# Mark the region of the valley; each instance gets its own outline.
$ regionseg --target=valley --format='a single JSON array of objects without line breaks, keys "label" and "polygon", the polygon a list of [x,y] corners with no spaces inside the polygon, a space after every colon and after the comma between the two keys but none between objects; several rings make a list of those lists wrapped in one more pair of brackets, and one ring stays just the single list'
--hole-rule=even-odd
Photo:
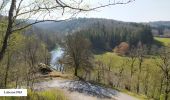
[{"label": "valley", "polygon": [[[170,100],[170,28],[169,1],[167,0],[162,1],[144,0],[1,0],[0,3],[0,100]],[[13,90],[18,90],[17,95],[14,94]],[[11,92],[5,92],[7,89],[12,89]],[[21,92],[23,88],[25,92]],[[8,94],[9,96],[3,95]]]}]

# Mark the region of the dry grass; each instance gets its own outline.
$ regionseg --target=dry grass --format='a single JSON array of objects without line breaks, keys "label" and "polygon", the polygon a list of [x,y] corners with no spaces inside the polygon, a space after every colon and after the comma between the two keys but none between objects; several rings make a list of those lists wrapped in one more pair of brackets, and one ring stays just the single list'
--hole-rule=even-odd
[{"label": "dry grass", "polygon": [[72,80],[77,78],[74,76],[74,75],[60,72],[54,71],[46,75],[41,75],[40,79],[41,78],[43,80],[56,79],[68,79]]}]

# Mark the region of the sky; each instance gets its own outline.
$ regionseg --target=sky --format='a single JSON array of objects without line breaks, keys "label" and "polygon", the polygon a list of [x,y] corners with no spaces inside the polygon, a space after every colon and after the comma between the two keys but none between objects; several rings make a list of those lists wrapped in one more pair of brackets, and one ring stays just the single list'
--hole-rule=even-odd
[{"label": "sky", "polygon": [[[135,1],[125,5],[118,5],[104,8],[97,10],[99,11],[95,11],[89,12],[89,13],[85,15],[86,14],[79,15],[79,17],[85,17],[104,18],[117,20],[131,22],[143,22],[160,21],[170,21],[170,0],[137,0]],[[100,0],[103,1],[108,1],[106,0]]]},{"label": "sky", "polygon": [[[77,16],[77,17],[100,18],[104,18],[117,20],[121,21],[132,22],[144,22],[161,21],[170,21],[170,0],[135,0],[135,1],[125,5],[119,5],[111,6],[99,9],[96,10],[98,11],[93,11],[86,13],[82,13]],[[98,3],[102,4],[106,4],[110,1],[115,1],[113,0],[83,0],[90,6],[94,7],[96,3],[98,6]],[[24,1],[28,2],[31,0],[25,0]],[[63,0],[67,2],[70,0]],[[125,0],[119,0],[121,1],[127,1]],[[62,15],[62,11],[58,13],[61,13]],[[114,0],[117,1],[119,1],[118,0]],[[9,8],[8,5],[7,8]],[[58,15],[60,14],[56,14]],[[54,17],[56,17],[55,15]]]}]

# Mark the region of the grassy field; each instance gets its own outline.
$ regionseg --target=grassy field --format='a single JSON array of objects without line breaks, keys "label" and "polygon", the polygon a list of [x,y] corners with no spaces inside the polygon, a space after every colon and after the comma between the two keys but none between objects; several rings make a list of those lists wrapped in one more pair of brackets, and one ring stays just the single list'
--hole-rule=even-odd
[{"label": "grassy field", "polygon": [[154,39],[160,42],[164,45],[166,46],[166,45],[170,44],[170,38],[166,38],[154,37]]},{"label": "grassy field", "polygon": [[[102,61],[102,62],[106,64],[110,64],[112,67],[113,68],[118,68],[124,64],[126,65],[123,65],[128,67],[129,65],[128,66],[130,58],[125,56],[119,56],[116,54],[112,52],[106,52],[106,53],[99,55],[95,55],[96,60]],[[155,61],[152,57],[148,57],[144,59],[143,66],[147,65],[148,67],[148,65],[153,66],[154,61]],[[137,61],[134,63],[137,64]]]}]

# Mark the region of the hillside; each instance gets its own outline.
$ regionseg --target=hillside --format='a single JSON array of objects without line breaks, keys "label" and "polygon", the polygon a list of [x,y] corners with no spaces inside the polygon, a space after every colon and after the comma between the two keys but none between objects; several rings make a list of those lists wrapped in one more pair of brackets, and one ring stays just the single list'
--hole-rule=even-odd
[{"label": "hillside", "polygon": [[155,22],[150,22],[149,25],[151,26],[153,35],[155,36],[162,37],[170,37],[170,21],[157,21]]},{"label": "hillside", "polygon": [[[34,25],[32,29],[33,33],[37,33],[39,37],[43,40],[48,37],[57,37],[56,41],[57,40],[60,39],[68,34],[73,33],[80,33],[84,36],[89,39],[92,44],[93,49],[98,50],[111,50],[122,42],[128,42],[132,47],[132,45],[135,46],[140,42],[141,42],[148,45],[152,44],[153,38],[150,27],[147,25],[146,25],[139,23],[135,23],[118,21],[109,19],[93,18],[77,18],[79,19],[74,19],[66,21],[60,22],[54,23],[56,22],[46,22]],[[46,42],[48,41],[46,40],[45,40]]]},{"label": "hillside", "polygon": [[156,27],[157,28],[163,26],[169,28],[170,28],[170,21],[156,21],[154,22],[150,22],[148,23],[152,26],[150,27]]},{"label": "hillside", "polygon": [[120,24],[120,22],[123,26],[124,22],[117,21],[113,20],[106,19],[90,18],[80,18],[76,19],[75,17],[75,19],[59,22],[47,22],[41,23],[34,25],[34,28],[36,28],[46,31],[44,30],[49,31],[52,33],[63,33],[72,32],[77,30],[86,28],[93,24],[98,22],[101,23],[107,23]]},{"label": "hillside", "polygon": [[[139,23],[135,23],[119,21],[109,19],[93,18],[77,18],[79,19],[74,18],[74,19],[66,21],[60,22],[47,22],[41,23],[34,25],[34,31],[36,31],[38,29],[42,30],[46,32],[55,33],[65,33],[70,32],[81,29],[86,28],[87,28],[95,23],[104,23],[108,24],[108,26],[112,25],[117,26],[124,26],[129,25],[133,27],[135,25],[141,24]],[[149,25],[152,29],[153,30],[153,34],[170,34],[170,21],[154,21],[156,22],[143,23]],[[163,33],[158,33],[162,30]],[[157,32],[154,32],[155,31]]]}]

